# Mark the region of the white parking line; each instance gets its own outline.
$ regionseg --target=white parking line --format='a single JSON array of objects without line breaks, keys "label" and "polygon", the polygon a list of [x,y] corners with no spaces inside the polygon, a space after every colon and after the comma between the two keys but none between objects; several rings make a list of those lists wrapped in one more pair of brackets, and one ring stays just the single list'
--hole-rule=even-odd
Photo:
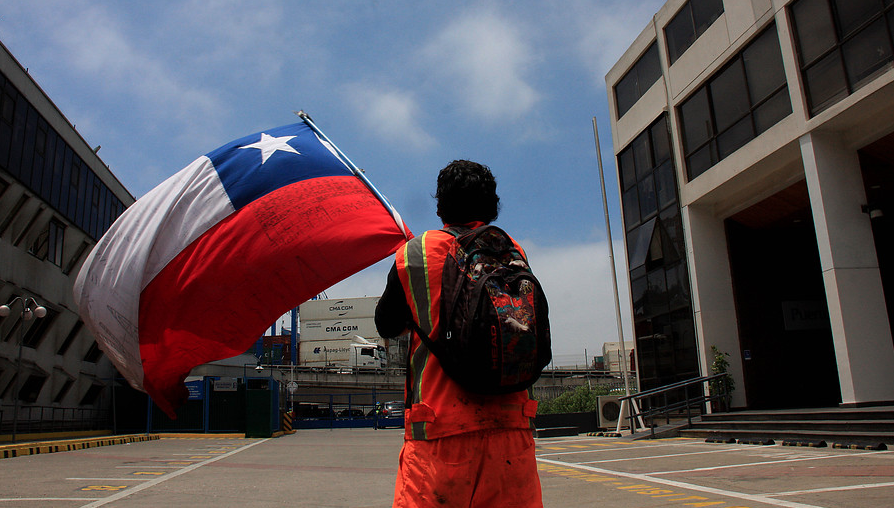
[{"label": "white parking line", "polygon": [[698,452],[681,453],[675,454],[657,455],[638,457],[629,457],[614,459],[609,459],[590,461],[576,462],[580,464],[609,463],[610,462],[627,462],[635,460],[648,460],[672,457],[676,457],[696,455],[720,453],[729,453],[741,451],[745,451],[742,449],[723,449],[719,450],[715,450]]},{"label": "white parking line", "polygon": [[[615,451],[629,451],[632,449],[630,446],[611,448],[596,448],[585,450],[540,453],[536,457],[553,456],[557,456],[574,454]],[[668,447],[672,446],[676,447],[683,446],[689,446],[699,444],[705,444],[700,442],[694,442],[690,443],[672,443],[652,444],[638,447],[643,449],[648,447],[650,449],[662,447]],[[558,447],[567,446],[567,442],[561,443],[555,443],[549,445]]]},{"label": "white parking line", "polygon": [[95,508],[121,499],[174,478],[192,471],[198,468],[238,453],[256,445],[266,442],[270,438],[266,438],[246,445],[226,453],[217,456],[210,459],[187,466],[177,471],[172,472],[163,476],[155,478],[140,485],[134,486],[110,496],[89,504],[81,506],[84,508]]},{"label": "white parking line", "polygon": [[[649,472],[648,475],[659,475],[681,473],[686,473],[745,467],[767,465],[784,464],[794,462],[828,459],[829,458],[840,458],[840,455],[819,455],[821,456],[810,457],[794,458],[782,460],[755,462],[698,468],[682,470],[658,471]],[[887,452],[869,452],[865,454],[867,455],[878,453],[889,453]]]},{"label": "white parking line", "polygon": [[890,487],[894,486],[894,482],[888,482],[886,483],[874,483],[858,485],[853,485],[804,490],[762,494],[768,496],[779,496],[796,495],[829,492],[853,490],[857,490],[869,488],[886,487]]},{"label": "white parking line", "polygon": [[733,498],[785,508],[823,508],[818,506],[776,499],[763,495],[755,495],[709,487],[655,477],[645,474],[628,473],[594,467],[590,466],[547,459],[537,458],[538,462],[542,462],[559,466],[569,467],[597,473],[634,479],[638,481],[655,483],[670,486],[677,488]]}]

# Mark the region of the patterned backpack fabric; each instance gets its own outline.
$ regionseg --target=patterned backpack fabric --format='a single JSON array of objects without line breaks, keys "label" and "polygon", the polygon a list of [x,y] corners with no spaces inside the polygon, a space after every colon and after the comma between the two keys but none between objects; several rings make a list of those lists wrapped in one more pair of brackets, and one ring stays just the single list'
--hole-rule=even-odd
[{"label": "patterned backpack fabric", "polygon": [[476,229],[445,229],[456,237],[443,267],[439,335],[431,338],[416,326],[423,342],[437,356],[444,371],[469,392],[484,394],[505,394],[526,389],[536,382],[544,368],[551,361],[551,344],[547,302],[539,282],[533,274],[524,257],[510,237],[497,226],[484,226]]}]

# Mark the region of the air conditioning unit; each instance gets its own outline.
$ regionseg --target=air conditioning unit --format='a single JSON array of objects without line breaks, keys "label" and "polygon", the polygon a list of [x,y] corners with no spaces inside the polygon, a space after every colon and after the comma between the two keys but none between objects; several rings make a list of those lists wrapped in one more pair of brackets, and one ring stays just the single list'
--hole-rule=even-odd
[{"label": "air conditioning unit", "polygon": [[598,408],[597,413],[597,427],[606,429],[611,428],[616,428],[619,420],[621,409],[621,404],[618,396],[598,396],[597,399]]}]

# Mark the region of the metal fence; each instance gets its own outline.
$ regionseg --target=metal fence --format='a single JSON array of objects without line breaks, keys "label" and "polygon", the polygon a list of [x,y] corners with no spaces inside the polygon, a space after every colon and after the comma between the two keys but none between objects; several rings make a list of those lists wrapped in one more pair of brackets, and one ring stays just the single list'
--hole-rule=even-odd
[{"label": "metal fence", "polygon": [[[583,375],[571,378],[573,383],[565,382],[561,384],[550,384],[550,378],[545,370],[540,382],[533,387],[533,398],[541,401],[554,399],[567,392],[575,390],[581,386],[587,386],[598,393],[605,395],[625,395],[625,383],[623,378],[615,377],[596,377]],[[635,377],[629,377],[628,383],[631,393],[636,393],[636,381]],[[567,376],[563,378],[551,378],[553,379],[568,380]]]},{"label": "metal fence", "polygon": [[11,404],[7,405],[0,405],[0,434],[11,434],[14,428],[19,434],[92,430],[98,430],[111,428],[111,416],[110,411],[89,407],[62,407],[26,405],[18,407],[18,415],[16,419],[15,406]]},{"label": "metal fence", "polygon": [[402,417],[400,423],[392,422],[386,422],[376,411],[377,404],[382,402],[397,401],[402,401],[404,396],[403,392],[389,391],[373,391],[365,393],[343,394],[309,394],[303,393],[295,395],[291,404],[294,412],[293,428],[333,428],[356,427],[379,427],[393,423],[399,426],[403,425]]}]

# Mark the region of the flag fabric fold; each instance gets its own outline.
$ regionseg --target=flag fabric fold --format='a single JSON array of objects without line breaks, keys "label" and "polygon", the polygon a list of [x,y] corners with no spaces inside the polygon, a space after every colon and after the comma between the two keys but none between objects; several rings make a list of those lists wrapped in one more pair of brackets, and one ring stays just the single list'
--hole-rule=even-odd
[{"label": "flag fabric fold", "polygon": [[244,353],[281,314],[354,273],[390,255],[412,235],[398,214],[386,201],[380,200],[337,154],[336,150],[304,122],[249,135],[202,156],[135,202],[118,219],[94,247],[79,273],[73,291],[80,315],[102,349],[133,387],[145,391],[171,417],[187,395],[183,381],[194,366]]}]

